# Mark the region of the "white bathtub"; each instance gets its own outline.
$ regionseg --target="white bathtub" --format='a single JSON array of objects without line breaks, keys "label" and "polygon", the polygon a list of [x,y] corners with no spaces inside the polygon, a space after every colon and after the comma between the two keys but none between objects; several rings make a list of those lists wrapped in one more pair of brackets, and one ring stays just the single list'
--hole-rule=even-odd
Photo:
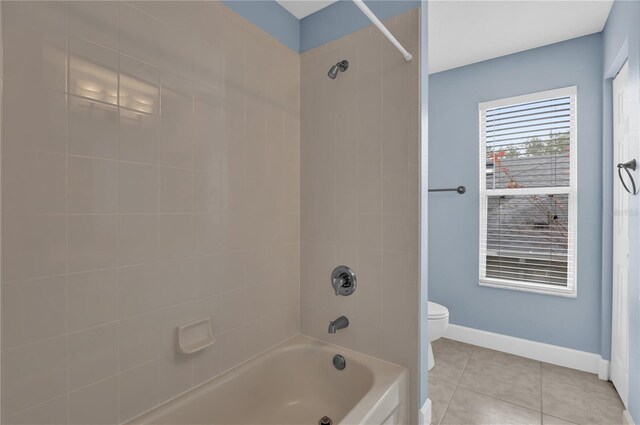
[{"label": "white bathtub", "polygon": [[[373,424],[398,425],[407,423],[407,372],[403,367],[302,336],[297,336],[282,344],[206,383],[128,422],[127,425],[144,424],[185,425],[190,424],[233,425],[248,424],[290,425],[315,425],[324,416],[330,417],[334,424]],[[340,371],[333,366],[332,359],[335,354],[341,354],[346,360],[346,368]]]}]

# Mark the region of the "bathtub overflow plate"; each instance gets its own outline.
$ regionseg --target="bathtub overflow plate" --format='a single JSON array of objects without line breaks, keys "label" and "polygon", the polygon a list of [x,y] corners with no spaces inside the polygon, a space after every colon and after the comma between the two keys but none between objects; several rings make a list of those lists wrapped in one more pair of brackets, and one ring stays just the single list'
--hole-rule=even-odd
[{"label": "bathtub overflow plate", "polygon": [[332,425],[333,422],[332,419],[327,416],[323,416],[318,422],[318,425]]},{"label": "bathtub overflow plate", "polygon": [[346,362],[345,358],[341,355],[340,354],[336,354],[333,358],[333,364],[335,368],[339,370],[343,370],[346,366]]}]

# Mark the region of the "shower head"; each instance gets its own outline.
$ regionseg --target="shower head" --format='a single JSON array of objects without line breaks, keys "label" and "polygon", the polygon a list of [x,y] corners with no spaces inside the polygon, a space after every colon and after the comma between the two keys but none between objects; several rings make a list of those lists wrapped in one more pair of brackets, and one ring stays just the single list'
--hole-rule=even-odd
[{"label": "shower head", "polygon": [[349,66],[349,62],[346,60],[342,60],[331,67],[328,73],[329,78],[334,79],[337,77],[338,71],[343,72],[347,70]]}]

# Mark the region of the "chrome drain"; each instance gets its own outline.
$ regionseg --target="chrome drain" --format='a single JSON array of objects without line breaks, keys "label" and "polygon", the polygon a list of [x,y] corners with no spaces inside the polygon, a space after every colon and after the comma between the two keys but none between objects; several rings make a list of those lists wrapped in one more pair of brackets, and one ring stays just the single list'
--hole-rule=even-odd
[{"label": "chrome drain", "polygon": [[318,422],[318,425],[332,425],[333,423],[332,419],[327,416],[323,416]]},{"label": "chrome drain", "polygon": [[333,358],[333,364],[336,369],[341,370],[345,369],[346,365],[346,361],[344,357],[340,354],[336,354]]}]

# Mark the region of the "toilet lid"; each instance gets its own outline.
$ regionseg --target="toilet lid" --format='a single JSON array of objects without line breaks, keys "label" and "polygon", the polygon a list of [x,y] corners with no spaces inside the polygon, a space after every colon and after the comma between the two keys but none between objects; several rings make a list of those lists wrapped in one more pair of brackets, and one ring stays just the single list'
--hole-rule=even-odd
[{"label": "toilet lid", "polygon": [[428,301],[428,318],[431,319],[435,319],[447,317],[449,314],[449,312],[447,308],[439,304],[432,302]]}]

